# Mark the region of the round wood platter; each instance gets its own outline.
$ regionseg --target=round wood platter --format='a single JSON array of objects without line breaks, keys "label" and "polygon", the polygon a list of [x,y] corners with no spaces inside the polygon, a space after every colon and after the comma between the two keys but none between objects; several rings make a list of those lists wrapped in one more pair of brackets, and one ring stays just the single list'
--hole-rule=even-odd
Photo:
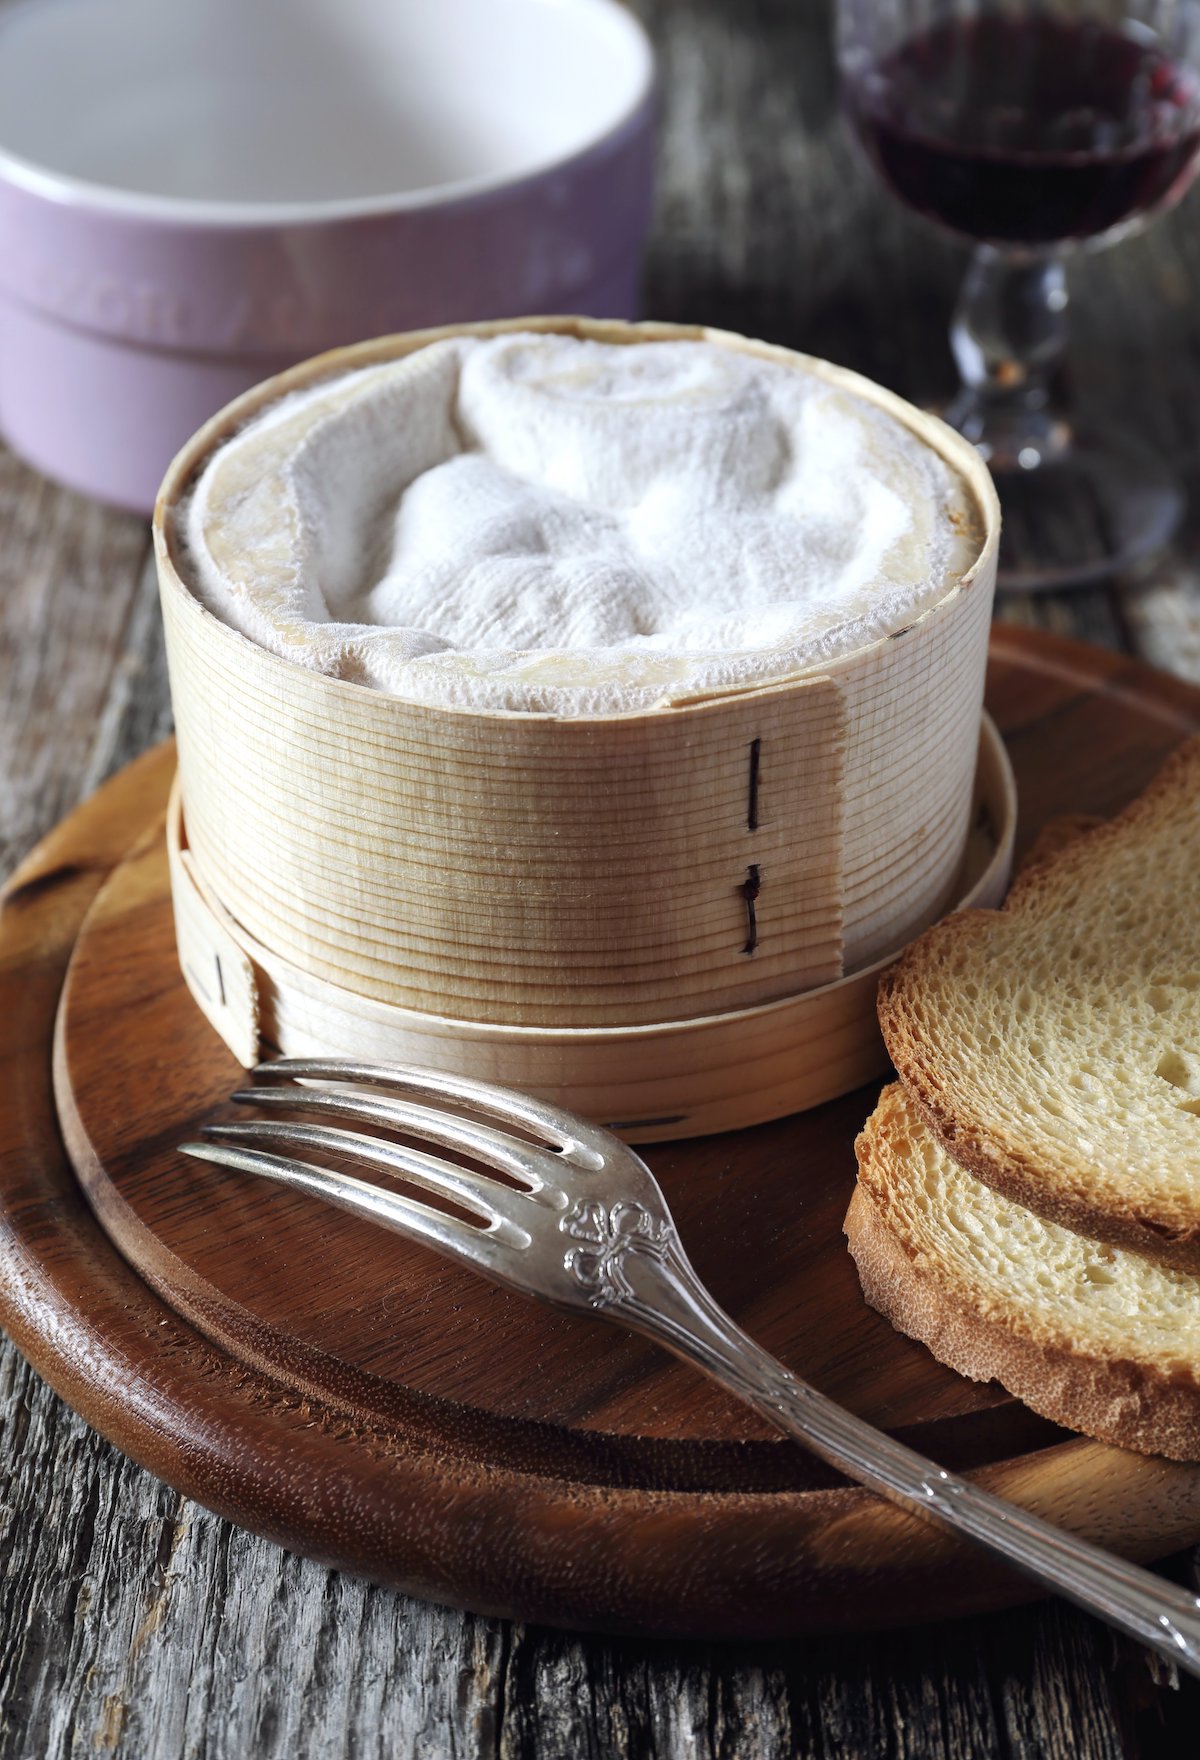
[{"label": "round wood platter", "polygon": [[[189,999],[175,957],[162,825],[174,754],[164,746],[130,766],[58,828],[13,877],[0,913],[0,1318],[44,1377],[99,1430],[185,1494],[295,1550],[431,1598],[525,1619],[630,1632],[740,1638],[914,1621],[1000,1605],[1033,1593],[1002,1566],[839,1480],[692,1371],[629,1334],[524,1302],[390,1235],[300,1195],[184,1160],[175,1148],[203,1119],[223,1115],[243,1073]],[[793,1368],[853,1408],[1026,1506],[1131,1556],[1155,1557],[1200,1538],[1200,1469],[1127,1454],[1058,1432],[992,1387],[962,1381],[864,1306],[840,1230],[854,1175],[852,1142],[875,1097],[864,1089],[835,1104],[751,1131],[647,1149],[698,1271],[732,1315]],[[987,700],[1010,744],[1022,797],[1021,844],[1061,811],[1112,812],[1133,794],[1180,739],[1200,727],[1200,691],[1114,654],[1031,632],[996,630]]]}]

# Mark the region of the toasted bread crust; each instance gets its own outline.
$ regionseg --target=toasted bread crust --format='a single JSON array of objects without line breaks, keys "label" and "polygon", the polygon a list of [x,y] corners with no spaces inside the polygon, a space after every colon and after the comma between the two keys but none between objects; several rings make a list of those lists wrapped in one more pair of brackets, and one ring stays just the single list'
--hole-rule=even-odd
[{"label": "toasted bread crust", "polygon": [[1194,1375],[1170,1374],[1155,1364],[1088,1352],[1059,1337],[1045,1317],[1017,1308],[981,1311],[945,1266],[936,1265],[904,1235],[899,1209],[892,1201],[887,1135],[894,1090],[886,1090],[879,1106],[857,1143],[861,1174],[843,1225],[866,1300],[901,1331],[926,1345],[937,1359],[974,1381],[995,1380],[1043,1417],[1113,1445],[1181,1460],[1200,1460],[1200,1383]]},{"label": "toasted bread crust", "polygon": [[983,949],[993,937],[1019,935],[1022,917],[1030,903],[1090,872],[1114,844],[1134,836],[1160,813],[1186,803],[1200,813],[1200,736],[1187,741],[1172,754],[1149,787],[1116,818],[1096,825],[1021,870],[1002,909],[965,911],[948,917],[916,940],[881,980],[878,1007],[881,1030],[893,1064],[939,1141],[959,1164],[999,1192],[1045,1218],[1096,1240],[1128,1247],[1169,1266],[1200,1272],[1200,1191],[1183,1199],[1167,1191],[1125,1199],[1111,1187],[1097,1193],[1090,1168],[1064,1159],[1050,1147],[1035,1159],[1018,1142],[1000,1139],[988,1120],[971,1112],[972,1096],[955,1083],[944,1061],[922,1033],[914,1003],[930,991],[938,966],[974,936]]}]

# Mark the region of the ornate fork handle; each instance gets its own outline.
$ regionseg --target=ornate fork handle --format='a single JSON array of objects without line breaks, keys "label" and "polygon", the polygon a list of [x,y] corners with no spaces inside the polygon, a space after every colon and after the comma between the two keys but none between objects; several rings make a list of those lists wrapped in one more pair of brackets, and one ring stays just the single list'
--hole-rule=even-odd
[{"label": "ornate fork handle", "polygon": [[[1200,1674],[1200,1599],[1053,1526],[930,1462],[804,1384],[744,1334],[701,1285],[683,1251],[664,1197],[646,1164],[616,1138],[570,1113],[506,1089],[436,1071],[315,1059],[283,1061],[268,1068],[272,1078],[334,1083],[336,1088],[250,1089],[234,1097],[260,1106],[344,1119],[453,1149],[516,1180],[520,1190],[460,1161],[446,1162],[406,1141],[318,1123],[214,1122],[185,1151],[203,1160],[280,1181],[430,1246],[504,1284],[572,1311],[586,1310],[638,1330],[691,1362],[818,1456],[907,1510],[935,1520],[996,1552],[1049,1589],[1067,1596],[1193,1673]],[[416,1195],[277,1152],[279,1145],[334,1153],[407,1182]],[[521,1129],[520,1137],[425,1104],[443,1100]],[[383,1090],[371,1096],[344,1093],[346,1083]],[[445,1204],[470,1212],[475,1224],[447,1210]],[[444,1202],[431,1208],[420,1193]]]},{"label": "ornate fork handle", "polygon": [[600,1269],[619,1273],[598,1279],[592,1299],[596,1308],[671,1349],[731,1391],[770,1422],[831,1465],[900,1506],[987,1546],[1051,1591],[1072,1600],[1193,1673],[1200,1673],[1200,1597],[1095,1547],[942,1468],[852,1414],[793,1375],[747,1336],[712,1298],[691,1267],[673,1234],[654,1239],[648,1251],[631,1227],[621,1253],[609,1252]]}]

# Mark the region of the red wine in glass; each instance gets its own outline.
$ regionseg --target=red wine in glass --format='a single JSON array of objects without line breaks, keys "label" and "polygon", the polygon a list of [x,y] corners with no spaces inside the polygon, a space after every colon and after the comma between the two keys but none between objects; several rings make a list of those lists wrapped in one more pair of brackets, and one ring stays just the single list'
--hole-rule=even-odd
[{"label": "red wine in glass", "polygon": [[847,111],[883,180],[908,206],[976,244],[952,320],[950,341],[960,374],[960,389],[943,413],[980,450],[996,480],[1004,512],[998,585],[1023,590],[1083,585],[1113,575],[1165,544],[1183,512],[1182,488],[1169,464],[1128,430],[1118,411],[1111,423],[1076,422],[1062,374],[1069,302],[1064,253],[1073,246],[1110,242],[1170,206],[1182,194],[1200,152],[1200,0],[1124,0],[1057,0],[836,0],[838,49]]},{"label": "red wine in glass", "polygon": [[1174,60],[1147,29],[1131,21],[1123,30],[1097,20],[1031,10],[1013,15],[989,14],[948,18],[849,68],[845,96],[852,118],[878,170],[897,195],[914,209],[966,236],[1004,246],[1035,247],[1105,235],[1175,199],[1188,176],[1200,142],[1200,77],[1193,66]]}]

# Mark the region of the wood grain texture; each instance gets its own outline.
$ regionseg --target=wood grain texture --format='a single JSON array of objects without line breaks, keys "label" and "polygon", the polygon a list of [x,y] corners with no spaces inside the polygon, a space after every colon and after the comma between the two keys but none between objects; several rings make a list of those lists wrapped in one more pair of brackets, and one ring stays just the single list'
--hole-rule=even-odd
[{"label": "wood grain texture", "polygon": [[[159,498],[154,528],[191,854],[201,880],[255,941],[304,973],[373,1000],[444,1017],[510,1026],[588,1028],[672,1021],[771,1002],[871,964],[947,908],[966,843],[998,537],[996,492],[974,449],[926,414],[837,368],[739,337],[694,328],[550,318],[456,327],[363,343],[299,366],[216,415],[176,457]],[[950,463],[974,503],[979,549],[961,579],[906,627],[796,679],[676,698],[641,713],[554,717],[409,702],[287,663],[211,616],[191,589],[178,509],[220,443],[275,399],[328,376],[400,360],[450,335],[496,335],[525,326],[633,349],[652,341],[702,341],[809,375],[887,413]],[[754,939],[748,946],[743,888],[751,863],[762,876]],[[525,1075],[516,1046],[506,1064],[497,1041],[494,1076],[519,1087]],[[749,811],[747,778],[754,748],[755,804]],[[650,1112],[672,1110],[648,1095]]]},{"label": "wood grain texture", "polygon": [[[187,1492],[304,1551],[453,1602],[552,1621],[675,1635],[770,1636],[958,1612],[1022,1592],[1003,1570],[820,1470],[724,1395],[640,1340],[525,1303],[401,1240],[302,1196],[195,1166],[174,1151],[205,1117],[225,1113],[238,1070],[193,1004],[175,962],[162,822],[167,754],[154,753],[93,798],[17,875],[0,923],[0,1058],[27,1099],[20,1118],[0,1125],[0,1268],[7,1318],[36,1364],[111,1436]],[[700,1276],[748,1330],[806,1378],[946,1461],[970,1463],[984,1484],[1114,1547],[1144,1557],[1200,1535],[1200,1472],[1075,1441],[1052,1445],[1022,1409],[943,1371],[856,1298],[840,1227],[866,1095],[767,1128],[649,1151]],[[1078,791],[1052,800],[1053,810],[1113,811],[1123,766],[1150,774],[1180,735],[1200,725],[1200,692],[1083,647],[1000,632],[988,695],[1001,727],[1013,722],[1046,791],[1064,774]],[[46,1043],[57,967],[75,941],[57,1020],[55,1087],[63,1133],[93,1208],[122,1253],[167,1306],[119,1280],[51,1141]],[[101,853],[145,828],[126,858],[100,884]],[[1093,759],[1085,781],[1071,764],[1081,742]],[[56,1228],[42,1218],[47,1199],[62,1216]]]},{"label": "wood grain texture", "polygon": [[[116,1753],[120,1760],[213,1760],[488,1755],[520,1760],[653,1755],[659,1760],[878,1760],[1148,1760],[1193,1749],[1200,1690],[1172,1683],[1092,1621],[1055,1604],[946,1626],[773,1649],[608,1642],[448,1613],[296,1559],[177,1498],[88,1431],[6,1345],[0,1360],[5,1567],[0,1592],[0,1749],[7,1760]],[[638,0],[663,54],[665,125],[659,212],[648,277],[647,309],[665,317],[725,324],[845,361],[916,399],[945,395],[954,374],[944,335],[963,253],[901,214],[874,185],[837,121],[824,0]],[[152,582],[137,580],[145,540],[135,520],[94,510],[0,456],[0,863],[9,866],[97,780],[167,730],[166,691]],[[1107,405],[1178,460],[1198,507],[1200,196],[1137,239],[1074,268],[1076,389],[1092,408]],[[1200,637],[1196,514],[1176,549],[1141,578],[1063,600],[1005,601],[1003,616],[1135,651],[1196,676]],[[1172,1568],[1193,1579],[1190,1554]]]},{"label": "wood grain texture", "polygon": [[[240,1062],[249,1069],[274,1051],[289,1057],[346,1056],[386,1063],[411,1063],[505,1084],[604,1123],[632,1143],[670,1141],[744,1128],[822,1105],[883,1074],[887,1064],[876,1016],[876,993],[885,958],[825,985],[755,1007],[631,1029],[516,1028],[422,1014],[369,998],[300,970],[251,939],[207,886],[187,844],[178,775],[167,808],[165,841],[179,965],[194,1000]],[[983,716],[968,845],[952,896],[958,908],[999,905],[1010,874],[1017,819],[1016,787],[1003,743],[991,717]]]}]

